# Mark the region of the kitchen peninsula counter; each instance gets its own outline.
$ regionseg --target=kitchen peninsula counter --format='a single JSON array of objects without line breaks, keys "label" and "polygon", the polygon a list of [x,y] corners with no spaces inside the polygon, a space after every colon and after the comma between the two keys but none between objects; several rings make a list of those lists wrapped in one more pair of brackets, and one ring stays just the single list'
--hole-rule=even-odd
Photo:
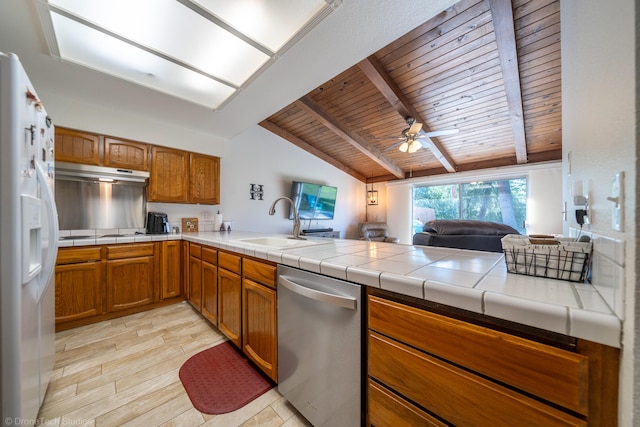
[{"label": "kitchen peninsula counter", "polygon": [[242,241],[258,237],[275,237],[271,234],[234,231],[230,232],[206,232],[160,235],[139,235],[123,237],[61,240],[59,246],[78,246],[172,240],[186,240],[227,250],[329,276],[426,300],[493,317],[619,348],[621,336],[621,322],[594,288],[588,284],[541,278],[507,273],[503,254],[498,253],[343,239],[308,238],[316,244],[297,248],[275,249]]}]

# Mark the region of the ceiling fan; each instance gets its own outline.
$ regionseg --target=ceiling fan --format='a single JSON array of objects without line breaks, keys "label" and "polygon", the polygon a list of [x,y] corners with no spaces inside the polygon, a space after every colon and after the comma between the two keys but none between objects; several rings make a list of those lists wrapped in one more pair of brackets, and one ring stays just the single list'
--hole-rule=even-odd
[{"label": "ceiling fan", "polygon": [[455,134],[459,132],[459,129],[452,129],[426,132],[422,130],[422,123],[417,122],[413,117],[407,117],[406,122],[409,126],[409,127],[403,130],[399,141],[387,148],[387,150],[399,146],[399,151],[404,152],[413,153],[423,147],[427,147],[431,142],[428,137],[434,137]]}]

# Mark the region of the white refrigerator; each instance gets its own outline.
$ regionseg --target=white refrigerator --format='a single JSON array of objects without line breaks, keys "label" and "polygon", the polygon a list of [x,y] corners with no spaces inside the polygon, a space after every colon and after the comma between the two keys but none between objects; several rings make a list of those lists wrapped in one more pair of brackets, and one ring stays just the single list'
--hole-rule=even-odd
[{"label": "white refrigerator", "polygon": [[54,274],[58,237],[58,222],[54,196],[54,128],[17,55],[0,53],[0,343],[2,420],[5,425],[31,425],[28,420],[36,419],[52,372],[54,360]]}]

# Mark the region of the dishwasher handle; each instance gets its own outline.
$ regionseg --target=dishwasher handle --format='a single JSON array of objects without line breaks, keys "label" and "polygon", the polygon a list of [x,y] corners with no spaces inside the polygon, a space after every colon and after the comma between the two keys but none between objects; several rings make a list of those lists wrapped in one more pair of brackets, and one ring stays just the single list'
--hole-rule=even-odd
[{"label": "dishwasher handle", "polygon": [[288,277],[281,275],[279,278],[279,283],[289,290],[304,297],[318,301],[327,303],[347,309],[356,310],[357,306],[357,302],[356,298],[346,297],[312,289],[300,284],[294,282]]}]

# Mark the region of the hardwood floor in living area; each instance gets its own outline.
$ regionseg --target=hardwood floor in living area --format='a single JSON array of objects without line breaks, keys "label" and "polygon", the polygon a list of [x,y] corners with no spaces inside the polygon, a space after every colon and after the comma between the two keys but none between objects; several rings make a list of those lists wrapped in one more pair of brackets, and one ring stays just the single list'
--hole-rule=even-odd
[{"label": "hardwood floor in living area", "polygon": [[56,333],[56,359],[53,374],[39,416],[41,425],[110,426],[252,426],[310,426],[274,388],[239,410],[227,414],[215,415],[203,414],[194,408],[186,393],[178,376],[179,367],[190,357],[199,352],[227,340],[219,331],[200,316],[185,302],[112,320]]}]

